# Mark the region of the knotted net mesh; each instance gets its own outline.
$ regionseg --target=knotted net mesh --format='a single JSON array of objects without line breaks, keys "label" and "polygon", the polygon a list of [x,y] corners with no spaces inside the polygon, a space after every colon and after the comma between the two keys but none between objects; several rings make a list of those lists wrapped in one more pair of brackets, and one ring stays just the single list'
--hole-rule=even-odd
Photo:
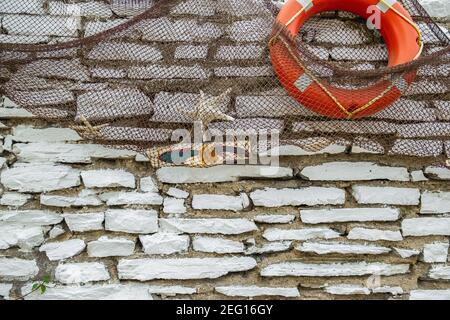
[{"label": "knotted net mesh", "polygon": [[[43,1],[21,2],[5,0],[2,10],[13,13],[3,18],[0,36],[0,92],[38,117],[72,128],[88,139],[107,145],[135,150],[149,156],[155,165],[168,165],[176,163],[167,151],[176,149],[184,164],[211,165],[230,157],[235,159],[237,149],[244,149],[244,158],[248,157],[248,149],[262,151],[281,145],[295,145],[308,153],[319,152],[334,144],[374,153],[440,157],[450,148],[450,40],[444,23],[436,24],[416,0],[397,1],[409,14],[412,21],[400,20],[409,34],[416,32],[423,49],[414,61],[396,66],[389,65],[395,52],[389,51],[384,39],[383,28],[375,28],[362,17],[346,11],[326,11],[308,18],[297,34],[290,32],[288,24],[275,21],[283,3],[259,0],[117,0],[92,2],[69,0],[38,5]],[[208,161],[189,161],[206,150],[214,156]],[[256,137],[249,148],[249,135]],[[380,0],[365,0],[376,6]],[[219,144],[204,144],[211,141],[226,141]],[[223,154],[220,158],[214,153],[220,150]],[[408,51],[400,45],[400,52]]]}]

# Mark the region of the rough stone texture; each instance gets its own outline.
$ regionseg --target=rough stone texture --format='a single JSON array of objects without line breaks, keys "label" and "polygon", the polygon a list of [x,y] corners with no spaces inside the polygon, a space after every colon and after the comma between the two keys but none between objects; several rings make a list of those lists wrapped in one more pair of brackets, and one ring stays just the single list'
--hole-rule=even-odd
[{"label": "rough stone texture", "polygon": [[84,185],[89,188],[121,187],[135,188],[135,179],[132,173],[127,172],[122,170],[93,170],[81,172],[81,175]]},{"label": "rough stone texture", "polygon": [[8,257],[0,257],[0,277],[5,280],[27,280],[32,278],[38,274],[39,269],[35,260],[28,260],[16,258]]},{"label": "rough stone texture", "polygon": [[215,234],[213,233],[229,235],[245,233],[257,230],[257,226],[251,221],[244,219],[222,219],[218,218],[198,219],[181,219],[174,218],[170,219],[160,219],[160,223],[161,229],[168,232],[191,233]]},{"label": "rough stone texture", "polygon": [[425,244],[423,250],[423,260],[428,263],[443,263],[447,262],[448,255],[449,249],[449,243],[448,241],[446,242],[436,242],[429,244]]},{"label": "rough stone texture", "polygon": [[358,221],[362,222],[366,221],[395,221],[399,219],[400,213],[398,209],[390,208],[348,208],[344,209],[334,209],[312,210],[301,210],[300,215],[302,222],[312,224],[325,223]]},{"label": "rough stone texture", "polygon": [[124,238],[108,238],[107,236],[103,236],[97,240],[89,242],[87,246],[87,252],[90,257],[95,257],[100,258],[114,256],[128,256],[133,254],[135,247],[135,242]]},{"label": "rough stone texture", "polygon": [[293,297],[298,297],[300,296],[299,292],[297,288],[285,288],[269,287],[247,286],[230,286],[226,287],[215,287],[215,291],[216,291],[226,296],[237,297],[260,297],[264,296]]},{"label": "rough stone texture", "polygon": [[100,213],[66,214],[64,216],[65,221],[70,230],[76,232],[81,232],[101,230],[103,229],[104,213],[100,211]]},{"label": "rough stone texture", "polygon": [[56,267],[55,274],[55,279],[60,282],[66,284],[84,283],[88,282],[109,280],[110,276],[105,267],[102,263],[92,262],[94,263],[72,263],[60,264]]},{"label": "rough stone texture", "polygon": [[402,222],[402,231],[404,236],[418,236],[439,235],[450,236],[450,218],[412,218],[410,219],[404,219]]},{"label": "rough stone texture", "polygon": [[121,209],[111,209],[105,212],[105,229],[111,231],[142,234],[149,233],[154,233],[158,231],[158,225],[157,212],[153,210],[143,210]]},{"label": "rough stone texture", "polygon": [[358,186],[352,186],[352,194],[359,204],[379,204],[402,205],[418,205],[420,201],[420,189],[404,188],[382,187]]},{"label": "rough stone texture", "polygon": [[61,242],[54,242],[48,243],[40,247],[39,251],[45,252],[49,260],[53,261],[58,260],[66,259],[77,255],[81,253],[85,249],[86,245],[84,241],[79,239],[72,239],[74,240],[69,240]]},{"label": "rough stone texture", "polygon": [[422,199],[420,213],[425,214],[433,214],[450,213],[450,192],[424,192],[422,195]]},{"label": "rough stone texture", "polygon": [[166,255],[183,252],[187,251],[189,246],[190,240],[189,236],[184,235],[180,235],[169,233],[157,233],[153,235],[140,236],[139,238],[142,245],[145,253],[151,255],[157,254],[162,255]]}]

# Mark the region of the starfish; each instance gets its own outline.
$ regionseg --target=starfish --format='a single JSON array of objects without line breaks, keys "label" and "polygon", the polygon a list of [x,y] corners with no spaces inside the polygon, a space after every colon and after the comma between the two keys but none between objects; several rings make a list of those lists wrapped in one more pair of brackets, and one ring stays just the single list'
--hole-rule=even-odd
[{"label": "starfish", "polygon": [[227,89],[224,93],[216,97],[207,98],[204,92],[200,90],[200,98],[198,102],[194,107],[192,111],[179,110],[188,116],[194,121],[200,121],[206,128],[212,122],[217,120],[226,121],[233,121],[234,118],[224,113],[220,110],[220,106],[225,100],[231,92],[231,89]]}]

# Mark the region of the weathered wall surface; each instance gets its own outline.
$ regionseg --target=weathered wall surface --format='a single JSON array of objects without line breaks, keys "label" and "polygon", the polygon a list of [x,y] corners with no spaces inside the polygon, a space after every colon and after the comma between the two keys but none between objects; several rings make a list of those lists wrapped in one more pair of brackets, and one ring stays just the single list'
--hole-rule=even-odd
[{"label": "weathered wall surface", "polygon": [[[444,142],[437,158],[420,158],[368,154],[356,147],[330,146],[324,154],[306,155],[297,148],[288,148],[277,171],[269,173],[260,167],[234,166],[203,169],[177,168],[152,169],[145,158],[130,151],[110,149],[84,141],[75,131],[55,127],[36,119],[29,113],[5,99],[0,110],[2,146],[0,182],[2,187],[0,202],[0,298],[14,299],[30,292],[31,284],[50,274],[53,284],[44,295],[33,293],[25,298],[36,299],[124,298],[128,299],[189,298],[226,299],[248,297],[308,299],[370,298],[385,299],[450,299],[450,267],[448,261],[450,226],[450,170],[436,165],[446,162]],[[0,3],[3,31],[5,22],[16,14],[28,14],[34,18],[50,8],[49,1],[36,0],[36,12],[19,12],[13,1],[5,0]],[[106,7],[100,22],[87,16],[82,22],[83,33],[88,23],[107,23],[126,15],[113,13]],[[44,35],[45,41],[73,35]],[[442,0],[441,14],[448,3]],[[100,2],[91,6],[103,7]],[[10,33],[3,37],[17,36]]]}]

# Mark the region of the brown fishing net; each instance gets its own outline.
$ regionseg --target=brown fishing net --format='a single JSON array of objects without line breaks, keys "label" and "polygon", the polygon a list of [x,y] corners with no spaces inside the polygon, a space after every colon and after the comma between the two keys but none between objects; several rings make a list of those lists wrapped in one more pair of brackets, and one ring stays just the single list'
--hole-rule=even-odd
[{"label": "brown fishing net", "polygon": [[[227,159],[248,158],[252,150],[263,151],[281,145],[294,145],[309,153],[321,151],[334,144],[367,152],[416,156],[438,156],[450,151],[450,40],[445,26],[436,24],[416,0],[398,0],[411,17],[409,32],[416,32],[424,50],[414,62],[392,67],[387,64],[393,53],[389,52],[380,31],[367,25],[366,20],[352,13],[341,11],[323,12],[307,20],[297,35],[292,35],[285,23],[274,23],[281,6],[265,0],[158,0],[64,1],[54,2],[1,0],[0,13],[4,14],[0,36],[0,92],[37,116],[73,128],[86,138],[108,145],[132,149],[148,155],[157,166],[176,163],[171,147],[181,141],[176,147],[176,154],[183,164],[212,165]],[[195,159],[207,150],[209,161]],[[219,149],[206,142],[220,141]],[[379,6],[379,0],[366,0]],[[409,50],[401,46],[400,53]],[[224,152],[220,158],[215,152]]]}]

